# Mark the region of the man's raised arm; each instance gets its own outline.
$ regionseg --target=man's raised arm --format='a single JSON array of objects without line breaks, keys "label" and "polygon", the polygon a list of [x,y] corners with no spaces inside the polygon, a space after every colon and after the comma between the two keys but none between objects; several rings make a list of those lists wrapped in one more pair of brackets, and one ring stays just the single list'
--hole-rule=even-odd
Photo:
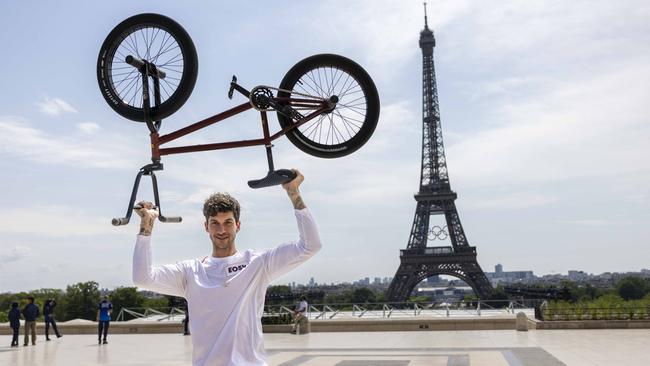
[{"label": "man's raised arm", "polygon": [[165,294],[184,297],[185,287],[184,269],[178,264],[158,266],[154,266],[152,262],[151,243],[151,235],[154,221],[158,216],[158,210],[153,208],[153,204],[149,202],[141,202],[142,209],[135,210],[141,218],[140,229],[135,246],[133,258],[133,281],[136,286],[149,290]]},{"label": "man's raised arm", "polygon": [[267,272],[270,280],[276,278],[301,264],[318,252],[322,247],[317,227],[300,194],[299,187],[304,180],[304,176],[298,170],[293,170],[296,174],[296,178],[289,182],[283,184],[282,186],[286,191],[293,205],[295,212],[299,234],[299,240],[293,243],[281,245],[272,249],[265,253],[265,260]]}]

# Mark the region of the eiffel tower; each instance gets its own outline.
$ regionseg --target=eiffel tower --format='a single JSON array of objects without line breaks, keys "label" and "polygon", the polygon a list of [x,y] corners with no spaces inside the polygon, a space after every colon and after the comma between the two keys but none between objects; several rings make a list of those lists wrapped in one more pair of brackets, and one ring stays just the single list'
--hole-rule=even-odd
[{"label": "eiffel tower", "polygon": [[[434,275],[442,274],[457,277],[469,285],[480,298],[486,298],[493,292],[493,288],[477,261],[476,247],[470,246],[463,230],[455,203],[457,194],[451,190],[445,157],[441,126],[433,56],[435,41],[433,33],[428,27],[425,2],[425,26],[420,35],[419,44],[423,54],[423,135],[421,173],[419,192],[413,197],[418,202],[407,248],[400,251],[400,265],[390,285],[387,295],[387,300],[393,302],[406,301],[414,287],[421,281]],[[430,226],[430,218],[434,215],[444,215],[446,226]],[[429,240],[448,238],[452,246],[427,246]]]}]

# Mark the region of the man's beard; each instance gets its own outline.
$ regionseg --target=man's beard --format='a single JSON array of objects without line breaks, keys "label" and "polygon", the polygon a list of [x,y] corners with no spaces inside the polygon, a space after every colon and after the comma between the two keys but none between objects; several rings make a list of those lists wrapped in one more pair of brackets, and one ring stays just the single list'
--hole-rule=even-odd
[{"label": "man's beard", "polygon": [[229,237],[227,240],[218,239],[211,236],[211,240],[214,248],[222,250],[226,250],[232,248],[234,245],[234,238]]}]

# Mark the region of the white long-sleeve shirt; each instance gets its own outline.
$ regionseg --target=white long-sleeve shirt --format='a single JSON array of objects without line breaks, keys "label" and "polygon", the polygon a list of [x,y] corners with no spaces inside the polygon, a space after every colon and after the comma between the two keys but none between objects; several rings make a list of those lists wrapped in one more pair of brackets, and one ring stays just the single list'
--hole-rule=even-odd
[{"label": "white long-sleeve shirt", "polygon": [[247,250],[225,258],[208,257],[183,261],[168,265],[156,266],[152,264],[151,236],[138,235],[133,256],[133,281],[139,287],[165,294],[187,298],[190,315],[190,325],[193,348],[193,365],[212,365],[216,366],[237,365],[266,366],[261,320],[267,287],[272,280],[298,266],[320,250],[321,243],[315,222],[307,209],[295,210],[300,240],[263,251]]}]

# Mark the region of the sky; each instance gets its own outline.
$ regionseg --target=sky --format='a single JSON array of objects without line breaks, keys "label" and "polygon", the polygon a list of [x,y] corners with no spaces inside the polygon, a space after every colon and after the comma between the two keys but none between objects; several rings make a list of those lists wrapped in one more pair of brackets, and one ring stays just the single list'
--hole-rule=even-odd
[{"label": "sky", "polygon": [[[0,292],[52,288],[94,279],[103,289],[131,285],[131,255],[138,228],[137,221],[122,227],[110,226],[111,217],[123,216],[136,172],[149,161],[148,134],[145,125],[125,120],[110,109],[98,91],[95,67],[100,45],[111,29],[126,17],[145,12],[163,13],[179,22],[192,37],[199,57],[199,75],[188,103],[162,123],[163,134],[245,102],[241,97],[230,100],[225,96],[233,73],[245,87],[277,84],[292,65],[316,53],[338,53],[361,63],[376,83],[382,103],[377,130],[366,145],[351,155],[336,159],[320,159],[301,152],[285,138],[275,140],[275,166],[303,171],[302,195],[319,226],[324,249],[299,268],[278,279],[274,284],[353,281],[365,277],[392,277],[399,266],[399,250],[406,248],[414,214],[420,173],[422,121],[421,98],[422,63],[418,40],[424,21],[421,1],[277,1],[273,2],[115,1],[100,8],[88,1],[0,2],[0,43],[5,48],[0,61],[0,255]],[[450,179],[460,217],[470,245],[477,247],[479,265],[487,272],[500,262],[505,270],[532,270],[538,275],[580,270],[590,273],[637,271],[650,266],[650,118],[646,108],[650,99],[650,3],[643,1],[453,1],[430,1],[428,19],[436,37],[435,62],[442,126]],[[238,248],[265,249],[298,238],[291,203],[280,186],[252,191],[245,182],[265,175],[267,167],[263,147],[163,156],[164,171],[157,173],[164,213],[184,217],[182,224],[155,224],[153,242],[155,263],[163,264],[210,254],[211,246],[203,228],[202,202],[212,192],[227,191],[242,203],[242,229],[236,240]],[[260,137],[259,116],[249,112],[178,141],[184,145]],[[144,178],[138,199],[152,199],[149,181]],[[271,130],[279,128],[275,116],[270,116]]]}]

